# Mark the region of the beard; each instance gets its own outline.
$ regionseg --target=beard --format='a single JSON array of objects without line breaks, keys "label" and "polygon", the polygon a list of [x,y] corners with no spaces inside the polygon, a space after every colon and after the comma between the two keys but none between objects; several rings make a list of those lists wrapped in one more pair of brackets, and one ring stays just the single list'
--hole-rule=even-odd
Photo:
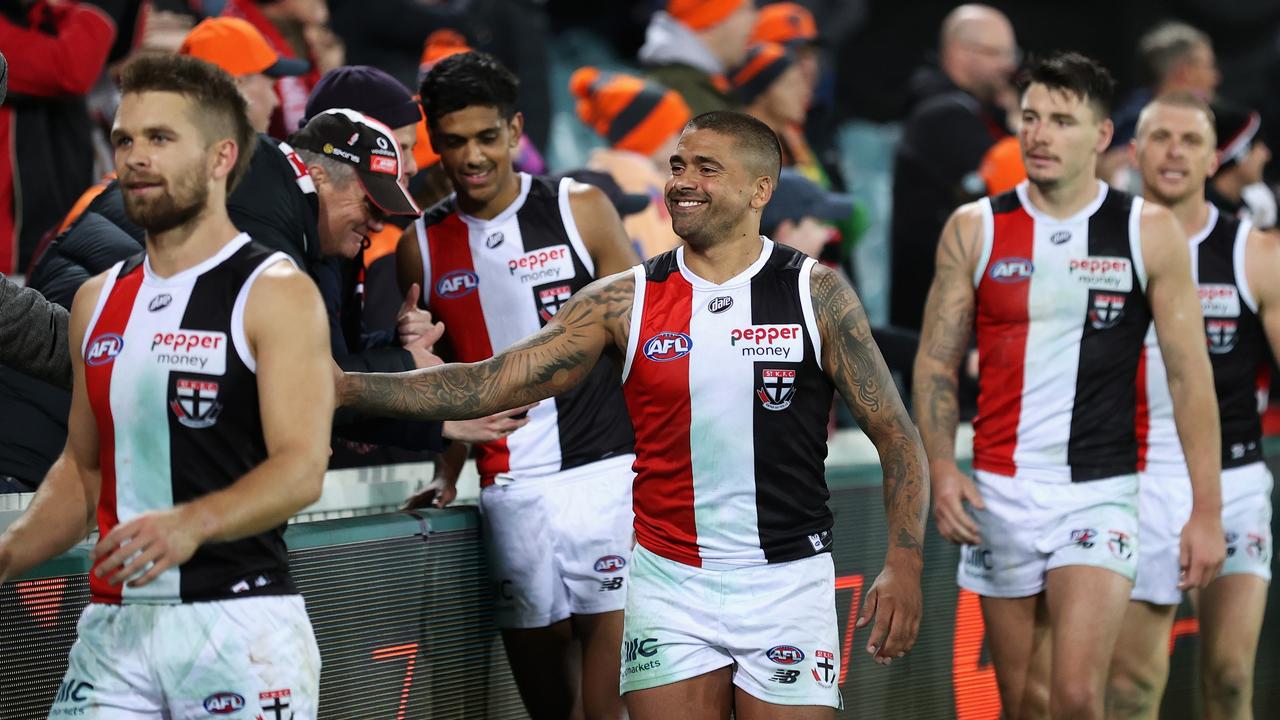
[{"label": "beard", "polygon": [[722,206],[727,200],[721,199],[722,208],[707,207],[708,212],[700,213],[701,217],[694,218],[672,215],[672,228],[675,234],[692,247],[698,249],[709,248],[727,239],[742,216],[743,210]]},{"label": "beard", "polygon": [[125,215],[133,222],[153,236],[191,222],[203,212],[207,204],[209,193],[207,185],[202,180],[202,165],[196,163],[190,170],[177,176],[174,181],[165,183],[166,190],[173,189],[153,198],[140,198],[123,191]]}]

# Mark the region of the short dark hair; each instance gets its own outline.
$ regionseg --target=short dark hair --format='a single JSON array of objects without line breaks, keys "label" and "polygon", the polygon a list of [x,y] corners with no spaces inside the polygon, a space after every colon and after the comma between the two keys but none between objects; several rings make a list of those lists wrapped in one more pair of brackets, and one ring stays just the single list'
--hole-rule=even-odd
[{"label": "short dark hair", "polygon": [[227,195],[231,193],[247,171],[256,143],[256,134],[247,115],[247,104],[230,75],[219,67],[190,56],[174,55],[146,55],[132,61],[123,69],[120,81],[120,93],[170,92],[182,95],[188,99],[193,123],[199,127],[209,143],[226,138],[234,140],[239,151],[236,162],[227,179]]},{"label": "short dark hair", "polygon": [[711,111],[692,118],[686,126],[684,130],[710,130],[727,135],[733,138],[738,148],[745,150],[749,160],[758,174],[770,176],[776,188],[779,181],[782,152],[778,137],[768,125],[748,114],[731,111]]},{"label": "short dark hair", "polygon": [[1020,95],[1024,95],[1028,87],[1033,84],[1042,84],[1050,89],[1070,94],[1089,104],[1099,120],[1107,119],[1111,113],[1115,89],[1115,80],[1107,69],[1097,61],[1079,53],[1059,51],[1033,60],[1019,79],[1018,88]]},{"label": "short dark hair", "polygon": [[473,106],[494,107],[504,120],[510,120],[515,115],[519,83],[518,78],[495,58],[487,53],[472,51],[449,56],[438,62],[423,78],[419,93],[424,113],[429,123],[434,123],[439,117]]}]

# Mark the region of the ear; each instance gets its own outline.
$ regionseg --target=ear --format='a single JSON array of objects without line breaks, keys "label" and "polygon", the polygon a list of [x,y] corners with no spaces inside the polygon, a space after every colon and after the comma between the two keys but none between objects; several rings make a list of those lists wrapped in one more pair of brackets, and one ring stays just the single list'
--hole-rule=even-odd
[{"label": "ear", "polygon": [[519,140],[523,132],[523,126],[524,122],[522,112],[516,111],[508,124],[508,127],[510,135],[509,140],[509,146],[514,149],[518,146]]},{"label": "ear", "polygon": [[751,200],[749,205],[756,210],[762,210],[771,198],[775,187],[773,178],[769,175],[764,175],[756,178]]},{"label": "ear", "polygon": [[1131,167],[1138,167],[1137,146],[1137,142],[1136,138],[1131,139],[1127,146],[1126,154],[1128,162]]},{"label": "ear", "polygon": [[1212,154],[1207,168],[1206,181],[1211,180],[1216,173],[1221,163],[1221,159],[1219,153],[1215,150]]},{"label": "ear", "polygon": [[307,165],[307,170],[318,191],[322,185],[326,187],[331,183],[326,170],[317,163]]},{"label": "ear", "polygon": [[1110,146],[1112,138],[1114,134],[1114,124],[1110,118],[1104,118],[1099,124],[1099,135],[1098,140],[1095,146],[1095,152],[1099,154],[1103,152]]},{"label": "ear", "polygon": [[214,143],[211,149],[212,172],[213,178],[221,180],[226,179],[234,169],[239,155],[239,150],[236,142],[229,138]]}]

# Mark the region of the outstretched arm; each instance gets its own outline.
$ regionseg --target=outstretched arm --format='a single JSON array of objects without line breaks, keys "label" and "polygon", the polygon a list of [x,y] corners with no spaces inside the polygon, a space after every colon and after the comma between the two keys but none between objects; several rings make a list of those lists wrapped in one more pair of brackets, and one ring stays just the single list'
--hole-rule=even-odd
[{"label": "outstretched arm", "polygon": [[634,276],[629,270],[591,283],[573,296],[543,329],[490,359],[476,363],[454,363],[404,373],[388,374],[347,373],[339,383],[339,404],[373,415],[417,419],[466,419],[484,416],[551,397],[569,390],[585,378],[608,347],[625,349],[634,289]]},{"label": "outstretched arm", "polygon": [[905,654],[915,642],[922,608],[920,585],[925,519],[929,494],[926,458],[918,435],[871,333],[863,307],[851,287],[831,269],[815,264],[812,277],[812,297],[822,339],[823,364],[860,426],[877,447],[883,470],[883,493],[889,531],[889,547],[884,570],[869,592],[857,625],[864,626],[875,616],[875,625],[867,649],[880,663]]}]

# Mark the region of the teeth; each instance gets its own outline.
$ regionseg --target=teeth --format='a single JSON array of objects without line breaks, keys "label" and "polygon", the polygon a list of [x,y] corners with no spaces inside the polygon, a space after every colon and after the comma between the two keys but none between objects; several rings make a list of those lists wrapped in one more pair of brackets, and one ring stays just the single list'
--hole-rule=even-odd
[{"label": "teeth", "polygon": [[693,207],[702,204],[700,201],[680,201],[677,203],[678,207]]}]

